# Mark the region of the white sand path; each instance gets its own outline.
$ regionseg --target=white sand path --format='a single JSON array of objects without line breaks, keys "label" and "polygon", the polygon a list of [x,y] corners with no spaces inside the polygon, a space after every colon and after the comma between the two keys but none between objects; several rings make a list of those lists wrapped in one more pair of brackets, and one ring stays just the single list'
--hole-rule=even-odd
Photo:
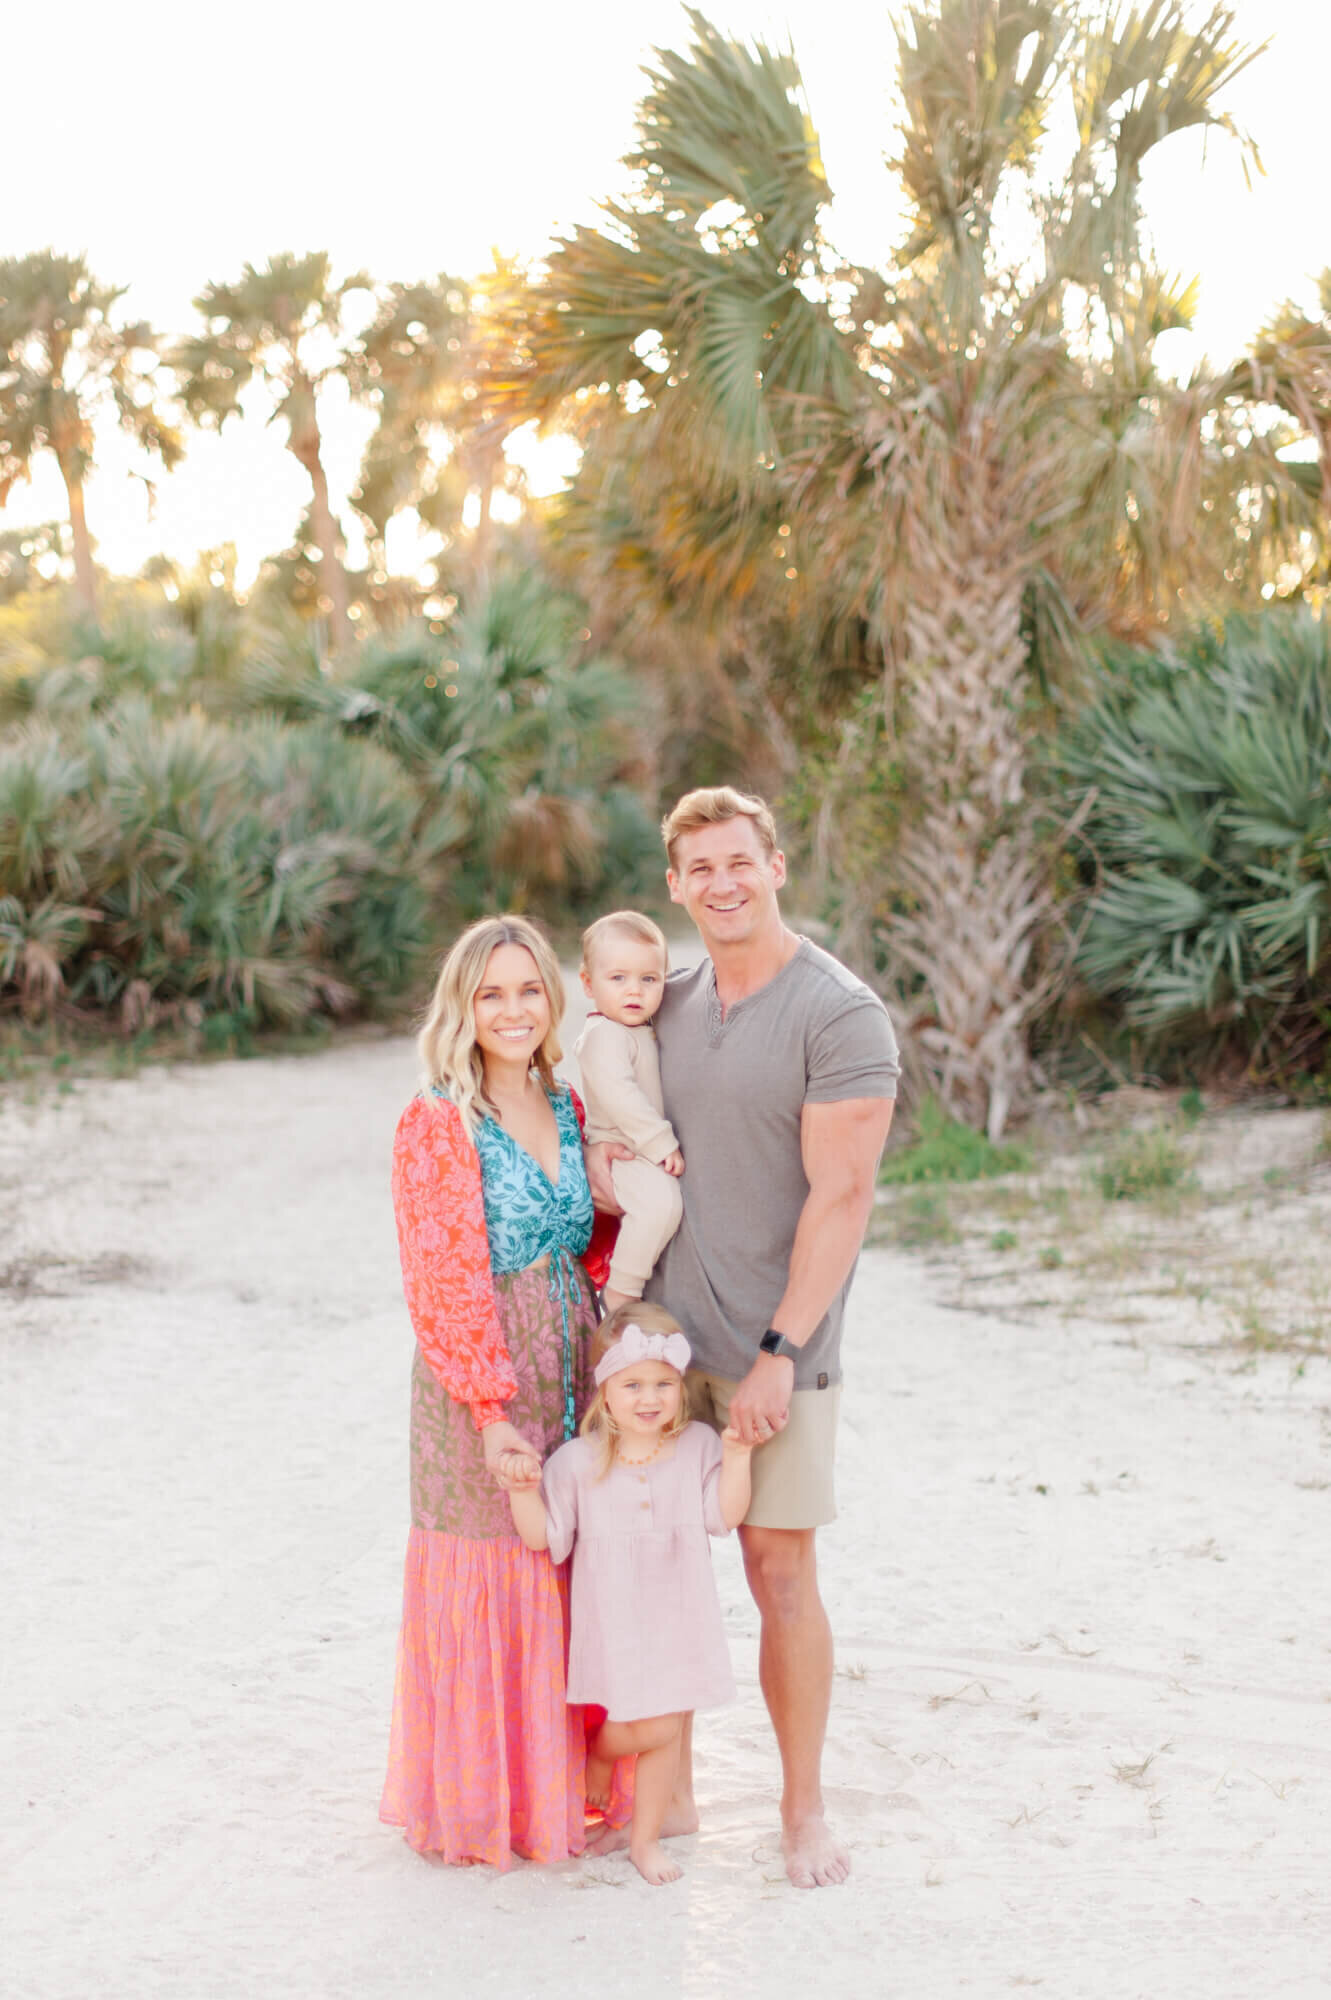
[{"label": "white sand path", "polygon": [[842,1519],[821,1541],[839,1668],[827,1765],[830,1810],[852,1846],[855,1876],[844,1889],[802,1894],[786,1886],[773,1842],[776,1763],[755,1676],[755,1623],[730,1542],[717,1559],[741,1688],[739,1705],[699,1724],[703,1834],[681,1845],[685,1881],[650,1891],[622,1859],[497,1874],[427,1865],[377,1820],[405,1531],[408,1329],[399,1291],[386,1175],[393,1123],[413,1077],[409,1044],[388,1040],[301,1059],[163,1069],[0,1110],[0,1506],[3,1510],[0,1858],[0,1992],[26,2000],[142,1996],[572,1995],[628,1980],[641,1998],[857,1993],[927,2000],[1037,1988],[1059,2000],[1302,2000],[1331,1990],[1331,1369],[1173,1345],[1168,1327],[1130,1339],[1094,1323],[1025,1325],[938,1308],[911,1260],[868,1253],[853,1302],[840,1471]]}]

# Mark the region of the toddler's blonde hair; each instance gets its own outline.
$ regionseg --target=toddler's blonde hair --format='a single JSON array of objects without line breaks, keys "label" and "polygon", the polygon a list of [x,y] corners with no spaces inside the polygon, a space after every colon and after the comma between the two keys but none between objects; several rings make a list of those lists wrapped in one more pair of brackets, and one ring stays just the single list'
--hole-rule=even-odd
[{"label": "toddler's blonde hair", "polygon": [[[595,1330],[590,1347],[588,1369],[594,1370],[610,1347],[618,1341],[628,1324],[637,1324],[645,1334],[669,1335],[684,1332],[677,1319],[662,1306],[639,1300],[629,1300],[617,1307]],[[580,1425],[581,1435],[598,1439],[603,1447],[597,1478],[607,1477],[615,1462],[618,1435],[606,1403],[606,1383],[597,1386]],[[689,1421],[687,1385],[676,1415],[662,1431],[662,1440],[677,1436]]]},{"label": "toddler's blonde hair", "polygon": [[663,971],[669,971],[669,956],[667,942],[659,926],[647,916],[632,910],[619,910],[598,918],[583,932],[581,942],[581,968],[589,972],[597,948],[611,935],[618,934],[652,946],[661,952]]},{"label": "toddler's blonde hair", "polygon": [[565,994],[557,959],[545,935],[528,919],[515,913],[480,919],[460,935],[443,960],[427,1015],[418,1038],[418,1048],[427,1084],[442,1091],[457,1107],[469,1137],[473,1138],[485,1111],[494,1109],[486,1095],[483,1057],[475,1041],[475,999],[493,951],[504,944],[517,944],[531,953],[550,1005],[550,1026],[533,1060],[547,1093],[558,1089],[553,1068],[562,1055],[557,1029],[565,1008]]}]

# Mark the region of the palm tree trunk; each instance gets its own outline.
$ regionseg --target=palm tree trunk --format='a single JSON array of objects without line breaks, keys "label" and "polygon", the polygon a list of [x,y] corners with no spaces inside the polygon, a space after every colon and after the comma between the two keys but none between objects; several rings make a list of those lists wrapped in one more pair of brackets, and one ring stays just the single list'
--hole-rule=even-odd
[{"label": "palm tree trunk", "polygon": [[894,874],[907,902],[890,923],[892,949],[921,985],[909,1023],[939,1097],[950,1112],[996,1136],[1031,1093],[1033,1078],[1027,1027],[1049,989],[1033,961],[1038,936],[1052,909],[1046,869],[1026,801],[1028,652],[1021,619],[1027,556],[1023,524],[1029,517],[1019,452],[1005,448],[1003,427],[971,409],[957,427],[957,443],[935,470],[930,506],[918,509],[924,529],[912,551],[913,580],[893,650],[908,692],[908,716],[899,747],[917,805],[894,857]]},{"label": "palm tree trunk", "polygon": [[330,602],[329,620],[334,652],[348,649],[352,640],[352,630],[349,614],[349,591],[343,559],[341,541],[329,502],[327,482],[322,463],[317,441],[308,453],[299,453],[310,477],[313,493],[311,516],[315,537],[321,552],[321,582]]},{"label": "palm tree trunk", "polygon": [[67,491],[73,550],[77,597],[88,614],[95,617],[97,609],[97,585],[86,518],[82,477],[62,460],[61,469]]},{"label": "palm tree trunk", "polygon": [[349,648],[353,637],[349,613],[349,593],[340,534],[329,502],[327,481],[321,458],[321,437],[317,417],[314,384],[300,371],[285,406],[289,424],[289,448],[305,468],[312,485],[311,523],[321,556],[321,584],[330,604],[329,621],[333,650],[339,652]]}]

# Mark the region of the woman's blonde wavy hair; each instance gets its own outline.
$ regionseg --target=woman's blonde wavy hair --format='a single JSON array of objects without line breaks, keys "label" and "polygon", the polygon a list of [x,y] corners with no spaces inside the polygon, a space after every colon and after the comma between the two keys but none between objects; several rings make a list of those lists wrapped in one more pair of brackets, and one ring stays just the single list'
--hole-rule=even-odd
[{"label": "woman's blonde wavy hair", "polygon": [[553,1069],[562,1054],[557,1031],[565,1009],[565,992],[556,956],[546,937],[527,917],[504,914],[476,921],[453,943],[442,964],[430,1006],[418,1038],[418,1047],[427,1085],[443,1092],[457,1107],[469,1137],[473,1138],[484,1113],[495,1108],[486,1095],[483,1058],[475,1040],[475,999],[493,951],[509,943],[526,949],[534,960],[550,1005],[551,1025],[533,1060],[542,1084],[549,1093],[558,1088]]}]

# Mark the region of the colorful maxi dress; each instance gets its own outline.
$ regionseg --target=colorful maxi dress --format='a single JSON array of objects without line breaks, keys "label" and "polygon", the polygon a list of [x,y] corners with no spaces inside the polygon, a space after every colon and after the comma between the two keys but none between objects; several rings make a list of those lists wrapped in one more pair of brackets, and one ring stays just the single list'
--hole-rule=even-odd
[{"label": "colorful maxi dress", "polygon": [[584,1844],[584,1716],[565,1704],[567,1585],[565,1570],[517,1538],[506,1496],[484,1467],[481,1427],[505,1417],[546,1456],[572,1434],[591,1388],[585,1352],[596,1317],[595,1297],[581,1262],[594,1223],[574,1097],[562,1089],[551,1097],[560,1137],[560,1168],[555,1183],[493,1117],[482,1120],[472,1147],[453,1103],[435,1093],[412,1100],[400,1122],[395,1143],[393,1183],[404,1285],[418,1344],[411,1377],[411,1511],[388,1774],[379,1816],[403,1828],[411,1846],[455,1863],[481,1861],[507,1869],[513,1852],[544,1862],[577,1854]]}]

